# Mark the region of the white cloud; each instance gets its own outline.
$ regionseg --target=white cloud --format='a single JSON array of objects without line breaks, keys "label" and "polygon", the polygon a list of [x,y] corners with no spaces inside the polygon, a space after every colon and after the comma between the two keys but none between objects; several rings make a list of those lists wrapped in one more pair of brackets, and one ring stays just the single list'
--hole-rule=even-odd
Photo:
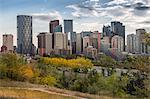
[{"label": "white cloud", "polygon": [[74,10],[71,14],[72,14],[72,16],[80,18],[78,17],[89,17],[98,16],[98,13],[95,8],[94,10],[94,7],[90,7],[92,8],[88,7],[90,8],[87,7],[85,6],[75,5],[77,4],[73,5],[66,6],[66,8],[70,8]]},{"label": "white cloud", "polygon": [[100,0],[89,0],[92,2],[93,1],[98,2]]},{"label": "white cloud", "polygon": [[129,0],[114,0],[110,2],[106,5],[115,5],[113,4],[117,5],[122,4],[129,3]]},{"label": "white cloud", "polygon": [[35,13],[31,14],[35,20],[47,21],[56,20],[57,19],[61,21],[61,23],[63,19],[61,15],[58,11],[51,11],[48,13]]},{"label": "white cloud", "polygon": [[51,11],[48,13],[46,12],[42,13],[35,13],[29,14],[33,16],[33,40],[34,38],[33,42],[36,46],[37,44],[37,35],[41,32],[49,32],[49,22],[52,20],[60,20],[60,23],[64,22],[63,21],[62,15],[57,11],[53,10],[55,11]]},{"label": "white cloud", "polygon": [[[110,0],[109,2],[102,4],[104,3],[99,2],[99,0],[88,0],[84,1],[80,4],[75,4],[67,6],[67,8],[69,8],[73,9],[72,14],[72,16],[77,17],[83,18],[85,17],[89,18],[86,20],[91,20],[96,17],[101,21],[98,21],[100,24],[102,19],[105,20],[105,18],[111,19],[109,20],[112,21],[119,21],[123,22],[126,26],[127,33],[133,33],[138,28],[150,28],[149,15],[150,17],[150,0]],[[97,24],[91,23],[93,24],[87,23],[85,24],[80,24],[83,26],[87,28],[94,27],[95,24],[95,27],[98,27]]]}]

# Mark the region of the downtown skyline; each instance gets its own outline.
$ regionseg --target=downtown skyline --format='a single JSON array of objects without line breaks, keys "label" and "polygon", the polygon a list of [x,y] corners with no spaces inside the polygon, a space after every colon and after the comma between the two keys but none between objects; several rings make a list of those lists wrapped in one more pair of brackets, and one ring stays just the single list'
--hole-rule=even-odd
[{"label": "downtown skyline", "polygon": [[123,23],[126,27],[126,35],[137,32],[135,30],[139,28],[145,28],[149,33],[150,29],[150,0],[60,0],[54,0],[56,1],[50,0],[19,0],[0,0],[0,31],[0,45],[2,45],[2,34],[13,34],[14,36],[14,45],[16,45],[17,36],[16,38],[17,30],[17,15],[29,15],[33,16],[33,42],[37,47],[37,37],[38,33],[43,32],[48,32],[49,30],[49,25],[48,25],[51,20],[59,19],[61,24],[63,25],[63,20],[66,19],[73,19],[74,27],[73,31],[74,30],[78,33],[82,31],[94,31],[99,30],[97,31],[102,32],[102,29],[103,25],[110,25],[109,23],[112,21],[119,21]]}]

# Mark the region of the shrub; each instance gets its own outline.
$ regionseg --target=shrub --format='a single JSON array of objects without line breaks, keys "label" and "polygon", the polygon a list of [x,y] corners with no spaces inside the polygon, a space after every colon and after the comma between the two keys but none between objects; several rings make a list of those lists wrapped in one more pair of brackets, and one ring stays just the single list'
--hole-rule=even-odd
[{"label": "shrub", "polygon": [[40,81],[40,84],[51,86],[52,86],[56,85],[57,81],[56,78],[55,78],[51,76],[45,76],[47,77],[42,77]]}]

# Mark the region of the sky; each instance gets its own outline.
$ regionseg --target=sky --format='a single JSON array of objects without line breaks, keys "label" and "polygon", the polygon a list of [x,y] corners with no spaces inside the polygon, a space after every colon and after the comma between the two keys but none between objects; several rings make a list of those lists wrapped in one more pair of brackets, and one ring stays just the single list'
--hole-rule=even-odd
[{"label": "sky", "polygon": [[97,31],[97,30],[101,32],[102,30],[103,25],[110,25],[111,20],[112,21],[119,21],[123,23],[125,25],[126,29],[126,35],[133,33],[135,34],[135,30],[141,28],[145,28],[149,33],[150,31],[150,0],[0,0],[0,47],[2,44],[2,34],[13,34],[14,36],[14,45],[16,45],[17,36],[17,30],[16,26],[17,22],[17,15],[29,15],[33,16],[33,42],[36,46],[37,44],[37,37],[38,33],[43,32],[48,32],[49,30],[49,22],[52,20],[59,19],[61,24],[63,25],[63,19],[73,19],[74,30],[78,33],[82,31]]}]

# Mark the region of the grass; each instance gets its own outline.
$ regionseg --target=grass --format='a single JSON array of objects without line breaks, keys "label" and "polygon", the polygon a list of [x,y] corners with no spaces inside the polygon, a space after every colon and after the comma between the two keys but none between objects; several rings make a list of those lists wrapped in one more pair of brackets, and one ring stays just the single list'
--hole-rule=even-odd
[{"label": "grass", "polygon": [[[9,80],[4,79],[0,79],[0,99],[78,99],[82,98],[87,99],[119,99],[121,98],[112,97],[110,94],[109,96],[103,93],[100,94],[102,95],[93,95],[85,93],[78,92],[74,91],[64,90],[66,89],[60,89],[55,87],[51,87],[42,85],[33,84],[26,82],[22,82],[14,81],[7,79]],[[125,99],[137,99],[137,97],[133,97],[129,96],[131,97],[122,98]],[[147,99],[149,98],[145,98],[143,99]],[[138,99],[140,99],[139,97]]]},{"label": "grass", "polygon": [[14,81],[7,79],[0,79],[0,87],[14,87],[27,88],[37,88],[41,86],[42,85],[37,85],[26,82],[22,82]]},{"label": "grass", "polygon": [[9,88],[10,87],[6,88],[0,88],[0,98],[8,99],[6,98],[15,99],[75,99],[73,97],[65,96],[58,95],[56,94],[52,94],[44,92],[38,91],[39,90],[34,90],[20,89],[22,88],[18,89],[13,87]]},{"label": "grass", "polygon": [[[108,96],[102,95],[98,96],[100,95],[93,95],[79,92],[66,90],[65,89],[61,89],[53,87],[51,87],[40,85],[33,84],[26,82],[20,82],[8,80],[0,79],[0,99],[18,99],[22,98],[29,99],[78,99],[82,98],[91,99],[115,99],[113,98]],[[41,92],[43,91],[35,90],[33,89],[41,89],[47,92]],[[46,93],[49,92],[53,92],[51,93]],[[36,98],[36,96],[38,97],[40,98]],[[51,98],[48,97],[53,97]],[[114,98],[117,99],[119,98]],[[32,88],[33,90],[31,90]]]}]

